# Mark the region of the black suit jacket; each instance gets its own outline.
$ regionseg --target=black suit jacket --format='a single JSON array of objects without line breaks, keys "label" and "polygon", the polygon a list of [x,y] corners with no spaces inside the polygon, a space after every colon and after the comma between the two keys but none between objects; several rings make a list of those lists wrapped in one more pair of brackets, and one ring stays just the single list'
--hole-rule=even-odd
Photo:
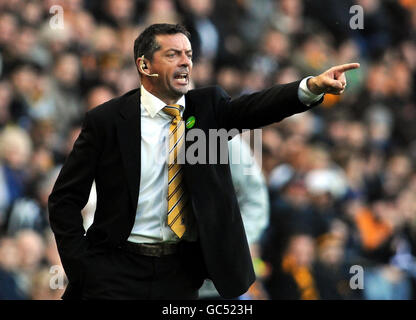
[{"label": "black suit jacket", "polygon": [[[111,100],[86,113],[82,130],[60,173],[49,199],[49,213],[51,226],[56,238],[61,260],[69,280],[69,286],[63,298],[78,297],[83,283],[83,268],[87,256],[92,252],[116,247],[125,241],[129,236],[134,223],[139,194],[141,159],[140,91],[135,89],[117,98]],[[220,294],[226,298],[235,297],[245,292],[255,279],[248,246],[228,164],[193,164],[185,163],[183,167],[185,185],[188,190],[199,235],[198,239],[208,275],[213,281]],[[298,81],[289,84],[277,86],[232,100],[220,87],[210,87],[188,91],[186,95],[186,107],[183,119],[193,115],[196,119],[194,128],[199,128],[208,135],[208,129],[253,129],[278,121],[290,115],[310,109],[298,100]],[[81,209],[86,205],[93,180],[96,182],[97,198],[97,206],[93,223],[86,235],[82,223]],[[186,141],[186,149],[191,145],[193,141]]]}]

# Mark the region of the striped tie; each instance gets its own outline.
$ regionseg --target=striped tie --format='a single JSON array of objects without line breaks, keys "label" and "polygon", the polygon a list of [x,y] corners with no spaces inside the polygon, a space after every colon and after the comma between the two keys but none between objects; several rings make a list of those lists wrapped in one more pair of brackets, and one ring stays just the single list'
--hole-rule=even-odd
[{"label": "striped tie", "polygon": [[184,190],[182,168],[178,161],[178,156],[185,139],[185,126],[180,114],[180,106],[175,104],[176,105],[169,105],[163,108],[163,111],[173,117],[169,130],[169,149],[168,172],[168,191],[167,195],[168,207],[167,221],[169,226],[176,235],[180,238],[183,236],[186,228],[184,222],[184,218],[186,214],[188,197]]}]

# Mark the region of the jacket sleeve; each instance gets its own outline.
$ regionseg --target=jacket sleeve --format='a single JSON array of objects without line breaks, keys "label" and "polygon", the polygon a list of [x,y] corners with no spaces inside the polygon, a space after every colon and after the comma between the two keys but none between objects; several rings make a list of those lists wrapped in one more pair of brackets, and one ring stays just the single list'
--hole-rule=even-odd
[{"label": "jacket sleeve", "polygon": [[87,244],[81,211],[87,203],[92,184],[94,179],[98,157],[97,137],[88,112],[85,117],[81,132],[75,143],[73,148],[61,170],[48,201],[49,217],[51,227],[55,235],[58,249],[62,263],[69,280],[74,282],[81,280],[82,270],[82,259],[87,249]]},{"label": "jacket sleeve", "polygon": [[296,81],[291,83],[280,85],[276,85],[267,89],[240,97],[232,100],[220,87],[215,87],[215,96],[214,109],[219,127],[229,130],[235,128],[240,130],[245,129],[253,129],[262,127],[281,120],[287,117],[297,113],[303,112],[322,102],[323,98],[308,107],[299,100],[298,92],[300,81]]}]

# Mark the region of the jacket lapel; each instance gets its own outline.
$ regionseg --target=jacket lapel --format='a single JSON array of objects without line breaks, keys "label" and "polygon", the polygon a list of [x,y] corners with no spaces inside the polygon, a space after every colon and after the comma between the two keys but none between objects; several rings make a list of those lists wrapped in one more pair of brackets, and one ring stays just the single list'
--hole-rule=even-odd
[{"label": "jacket lapel", "polygon": [[[186,123],[187,119],[191,116],[195,116],[195,110],[194,105],[191,98],[189,93],[185,95],[185,102],[186,104],[185,109],[183,115],[183,121],[185,121],[185,138],[189,129],[186,127]],[[191,141],[186,141],[185,139],[185,151],[193,142]]]},{"label": "jacket lapel", "polygon": [[119,115],[116,122],[117,124],[117,134],[119,142],[121,154],[125,172],[128,182],[132,207],[136,210],[138,201],[141,170],[141,134],[140,101],[140,90],[137,90],[126,99],[126,102],[121,105]]}]

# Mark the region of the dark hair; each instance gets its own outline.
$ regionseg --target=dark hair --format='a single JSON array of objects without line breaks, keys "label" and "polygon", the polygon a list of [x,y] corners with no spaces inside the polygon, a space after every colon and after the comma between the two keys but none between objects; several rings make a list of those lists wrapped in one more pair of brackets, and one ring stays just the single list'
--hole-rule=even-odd
[{"label": "dark hair", "polygon": [[181,33],[185,35],[190,39],[190,34],[185,27],[179,24],[152,24],[143,31],[136,39],[134,43],[134,56],[135,62],[139,56],[140,58],[143,54],[147,59],[152,60],[154,52],[160,49],[160,44],[156,40],[156,35],[162,35],[167,34],[171,35],[174,34]]}]

